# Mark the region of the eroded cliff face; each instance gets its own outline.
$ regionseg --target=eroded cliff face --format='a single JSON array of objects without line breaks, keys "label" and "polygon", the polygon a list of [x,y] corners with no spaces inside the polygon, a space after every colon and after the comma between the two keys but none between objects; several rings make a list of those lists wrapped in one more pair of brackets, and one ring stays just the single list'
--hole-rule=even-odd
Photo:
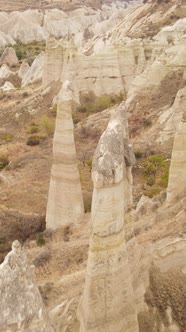
[{"label": "eroded cliff face", "polygon": [[179,199],[180,195],[185,195],[186,191],[186,181],[185,177],[186,159],[186,113],[184,108],[183,116],[182,120],[177,128],[175,137],[174,142],[171,160],[169,179],[169,181],[167,191],[167,200],[169,203],[175,199]]}]

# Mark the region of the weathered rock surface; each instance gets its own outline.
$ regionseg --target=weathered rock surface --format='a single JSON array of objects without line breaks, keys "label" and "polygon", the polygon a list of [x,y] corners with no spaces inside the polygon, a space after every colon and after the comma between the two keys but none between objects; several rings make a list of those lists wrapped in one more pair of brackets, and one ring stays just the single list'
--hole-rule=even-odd
[{"label": "weathered rock surface", "polygon": [[6,79],[12,74],[14,74],[14,72],[12,72],[6,64],[3,64],[0,69],[0,78],[3,79],[5,78]]},{"label": "weathered rock surface", "polygon": [[16,43],[14,39],[7,34],[2,31],[0,31],[0,49],[4,49],[6,47],[10,45],[15,45]]},{"label": "weathered rock surface", "polygon": [[41,52],[35,59],[31,66],[28,70],[26,70],[24,75],[23,76],[21,86],[24,87],[41,79],[43,74],[43,66],[45,53],[43,52]]},{"label": "weathered rock surface", "polygon": [[113,331],[117,332],[122,331],[139,331],[137,319],[137,312],[134,293],[132,286],[131,277],[125,240],[124,221],[125,197],[124,178],[126,169],[126,165],[130,166],[134,160],[130,151],[132,147],[128,146],[128,151],[125,149],[127,145],[126,139],[127,133],[126,131],[127,125],[126,115],[122,106],[117,113],[111,119],[106,130],[101,137],[94,156],[92,175],[94,186],[92,205],[91,222],[91,232],[90,245],[84,292],[79,309],[79,316],[81,325],[80,332],[99,331]]},{"label": "weathered rock surface", "polygon": [[19,332],[23,331],[28,332],[30,331],[35,332],[55,332],[49,320],[38,289],[34,275],[33,266],[29,266],[26,254],[22,249],[20,244],[18,241],[14,241],[12,245],[12,250],[6,257],[4,261],[0,266],[0,295],[1,299],[0,304],[0,330],[3,332]]},{"label": "weathered rock surface", "polygon": [[1,62],[6,64],[10,66],[13,66],[18,64],[18,59],[16,55],[15,50],[11,47],[7,47],[9,48],[6,48],[1,56],[0,61]]},{"label": "weathered rock surface", "polygon": [[69,81],[66,81],[63,86],[58,96],[57,112],[56,125],[53,144],[53,158],[54,158],[52,167],[50,184],[47,208],[46,221],[47,228],[56,229],[62,226],[79,223],[83,220],[84,212],[83,201],[80,183],[80,179],[77,165],[76,150],[75,150],[72,115],[71,115],[73,104],[73,93]]},{"label": "weathered rock surface", "polygon": [[172,154],[171,161],[169,177],[169,181],[167,191],[167,201],[170,202],[174,200],[175,199],[179,199],[180,194],[182,196],[186,194],[186,171],[185,173],[186,167],[186,113],[184,109],[183,118],[183,119],[177,129],[176,135],[175,136]]},{"label": "weathered rock surface", "polygon": [[0,87],[0,90],[7,91],[14,90],[15,88],[13,84],[11,82],[7,81],[6,81],[2,87]]},{"label": "weathered rock surface", "polygon": [[30,68],[29,64],[26,62],[22,62],[22,63],[19,69],[18,73],[18,77],[22,79],[23,79],[23,78],[26,74]]}]

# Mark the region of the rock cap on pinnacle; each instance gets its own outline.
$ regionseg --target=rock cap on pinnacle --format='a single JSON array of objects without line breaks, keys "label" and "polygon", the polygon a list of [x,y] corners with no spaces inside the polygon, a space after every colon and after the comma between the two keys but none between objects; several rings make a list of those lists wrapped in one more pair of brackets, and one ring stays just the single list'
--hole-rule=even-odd
[{"label": "rock cap on pinnacle", "polygon": [[71,84],[72,83],[68,80],[66,80],[63,84],[58,96],[58,100],[65,101],[65,102],[73,100],[73,90]]}]

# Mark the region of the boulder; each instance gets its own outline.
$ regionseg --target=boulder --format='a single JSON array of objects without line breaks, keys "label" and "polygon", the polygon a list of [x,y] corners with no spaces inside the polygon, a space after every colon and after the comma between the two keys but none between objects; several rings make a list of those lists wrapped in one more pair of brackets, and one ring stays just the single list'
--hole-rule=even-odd
[{"label": "boulder", "polygon": [[7,65],[5,64],[3,64],[0,69],[0,79],[8,79],[9,76],[13,74],[14,75],[15,73],[11,71]]},{"label": "boulder", "polygon": [[15,50],[11,47],[7,47],[4,51],[2,55],[1,54],[0,62],[4,63],[10,66],[16,66],[18,63],[18,58],[17,58]]},{"label": "boulder", "polygon": [[0,87],[0,90],[6,91],[15,90],[15,89],[14,85],[10,82],[6,81],[2,87]]},{"label": "boulder", "polygon": [[22,79],[23,79],[23,78],[26,74],[30,68],[29,64],[26,62],[22,62],[22,63],[19,69],[18,73],[18,77]]}]

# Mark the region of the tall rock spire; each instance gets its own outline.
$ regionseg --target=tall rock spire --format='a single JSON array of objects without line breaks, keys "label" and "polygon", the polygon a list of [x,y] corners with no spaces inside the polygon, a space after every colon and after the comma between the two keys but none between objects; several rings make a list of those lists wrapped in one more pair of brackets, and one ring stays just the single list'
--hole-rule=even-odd
[{"label": "tall rock spire", "polygon": [[181,194],[186,194],[186,111],[184,111],[183,114],[183,118],[178,128],[174,141],[170,168],[169,179],[167,193],[167,201],[170,202],[177,198]]},{"label": "tall rock spire", "polygon": [[69,81],[65,81],[61,90],[58,96],[57,114],[55,131],[53,145],[53,158],[54,158],[52,167],[50,185],[48,199],[46,219],[46,227],[52,229],[56,229],[62,226],[82,221],[84,213],[83,200],[81,189],[80,180],[77,164],[76,152],[74,140],[74,135],[73,131],[74,129],[71,112],[72,112],[73,94]]},{"label": "tall rock spire", "polygon": [[112,331],[119,332],[123,331],[128,332],[135,332],[139,331],[137,317],[137,313],[134,294],[132,286],[128,257],[126,249],[124,224],[125,198],[126,191],[124,187],[124,178],[126,174],[126,159],[129,167],[132,164],[134,159],[129,144],[127,152],[125,149],[127,142],[127,121],[125,112],[122,105],[113,116],[110,121],[107,128],[101,137],[94,156],[93,163],[92,176],[94,187],[92,203],[91,226],[91,233],[89,253],[84,291],[79,308],[78,313],[80,321],[80,332],[108,332]]}]

